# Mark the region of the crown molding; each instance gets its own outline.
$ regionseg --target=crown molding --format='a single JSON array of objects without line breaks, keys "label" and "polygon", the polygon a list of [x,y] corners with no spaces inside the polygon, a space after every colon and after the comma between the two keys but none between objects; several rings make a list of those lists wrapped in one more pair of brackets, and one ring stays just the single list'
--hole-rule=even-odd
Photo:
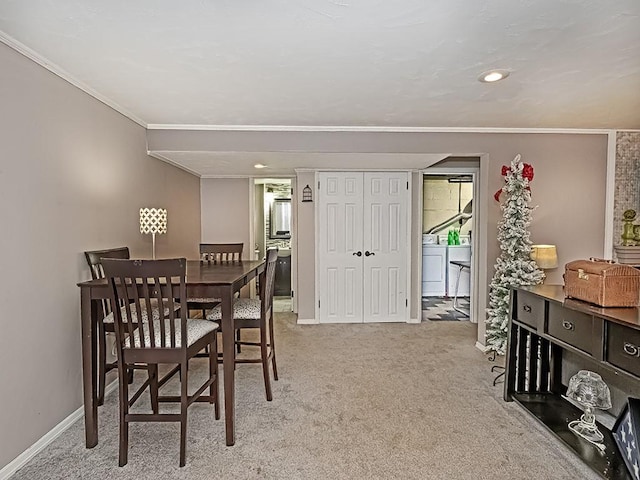
[{"label": "crown molding", "polygon": [[45,58],[17,40],[0,31],[0,41],[19,53],[33,61],[57,76],[83,91],[97,100],[111,108],[141,126],[147,129],[147,123],[117,103],[90,87],[73,76],[61,67]]},{"label": "crown molding", "polygon": [[174,161],[163,155],[156,152],[147,150],[147,155],[153,157],[187,172],[188,173],[200,178],[205,178],[199,173],[186,167],[185,166]]},{"label": "crown molding", "polygon": [[209,125],[187,124],[147,124],[147,130],[176,130],[199,131],[233,131],[256,132],[353,132],[376,133],[515,133],[538,134],[543,133],[550,134],[610,134],[611,129],[544,128],[512,128],[490,127],[424,127],[380,126],[321,126],[271,125]]}]

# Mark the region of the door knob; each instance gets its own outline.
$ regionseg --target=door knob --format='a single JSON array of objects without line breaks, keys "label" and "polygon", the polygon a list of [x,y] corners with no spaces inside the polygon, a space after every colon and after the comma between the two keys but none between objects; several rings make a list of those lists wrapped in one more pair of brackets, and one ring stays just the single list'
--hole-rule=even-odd
[{"label": "door knob", "polygon": [[373,252],[365,251],[365,256],[373,256],[376,254]]},{"label": "door knob", "polygon": [[356,252],[353,252],[353,255],[356,256],[360,257],[362,256],[362,252],[360,251]]}]

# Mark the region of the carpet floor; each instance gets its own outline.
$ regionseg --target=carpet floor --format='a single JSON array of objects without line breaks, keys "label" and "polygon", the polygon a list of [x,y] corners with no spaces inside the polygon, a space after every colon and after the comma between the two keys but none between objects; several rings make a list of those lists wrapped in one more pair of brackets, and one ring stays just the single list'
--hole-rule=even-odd
[{"label": "carpet floor", "polygon": [[[515,404],[502,401],[502,385],[493,386],[492,362],[475,347],[476,325],[469,322],[423,322],[419,324],[297,325],[293,313],[276,314],[279,382],[273,382],[274,400],[267,403],[259,365],[239,365],[236,371],[236,446],[225,447],[224,420],[214,420],[211,404],[195,404],[190,407],[187,437],[187,466],[178,468],[179,428],[177,424],[133,424],[130,428],[129,464],[118,468],[118,433],[117,390],[112,392],[99,410],[99,443],[94,449],[85,449],[83,420],[79,420],[13,476],[12,480],[35,479],[334,479],[474,479],[593,479],[600,478]],[[204,359],[198,359],[190,371],[192,379],[205,371]]]}]

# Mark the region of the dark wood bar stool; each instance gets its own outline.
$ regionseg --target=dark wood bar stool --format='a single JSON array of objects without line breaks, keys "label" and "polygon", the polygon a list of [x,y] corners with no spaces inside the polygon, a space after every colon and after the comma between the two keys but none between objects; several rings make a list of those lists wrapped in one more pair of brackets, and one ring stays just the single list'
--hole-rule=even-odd
[{"label": "dark wood bar stool", "polygon": [[[98,324],[98,405],[102,405],[104,401],[105,388],[106,384],[106,374],[117,367],[117,361],[111,362],[107,362],[106,357],[106,340],[107,332],[115,333],[113,315],[111,311],[111,305],[109,301],[105,300],[100,302],[101,314],[101,320]],[[92,279],[100,279],[105,277],[102,265],[102,258],[130,259],[129,247],[118,247],[118,248],[89,251],[84,252],[86,260],[90,268]],[[132,380],[132,370],[129,374],[129,379]]]},{"label": "dark wood bar stool", "polygon": [[[103,269],[108,280],[111,296],[111,307],[114,314],[119,376],[120,430],[119,453],[119,466],[126,465],[128,458],[128,428],[130,422],[180,422],[180,467],[186,464],[187,408],[196,401],[213,403],[215,419],[220,418],[216,334],[219,324],[202,319],[189,319],[186,294],[186,259],[181,259],[142,260],[103,259]],[[189,361],[204,349],[208,350],[209,376],[192,394],[188,394]],[[130,397],[125,371],[134,365],[145,364],[149,371],[149,379]],[[150,390],[152,413],[130,413],[129,409],[148,386]],[[180,395],[159,395],[159,389],[179,371]],[[146,322],[138,322],[137,328],[128,320],[154,308],[154,302],[162,315]],[[180,402],[180,413],[160,413],[159,402]],[[158,378],[158,364],[174,365],[164,377]],[[209,395],[203,395],[208,388]]]},{"label": "dark wood bar stool", "polygon": [[[272,393],[270,379],[269,366],[271,365],[274,380],[278,380],[275,349],[273,319],[273,298],[275,279],[275,273],[278,249],[273,248],[267,250],[265,271],[261,274],[260,283],[260,299],[240,298],[235,300],[233,307],[233,313],[236,332],[246,329],[258,329],[259,335],[259,342],[237,341],[239,345],[247,345],[260,347],[260,358],[244,358],[236,359],[236,363],[262,363],[266,395],[268,401],[272,401]],[[222,313],[221,306],[219,305],[212,309],[206,319],[220,321]]]},{"label": "dark wood bar stool", "polygon": [[[229,243],[221,244],[201,243],[199,247],[201,263],[242,262],[243,243]],[[195,309],[202,310],[202,318],[206,318],[206,311],[211,309],[220,303],[220,299],[214,298],[188,298],[188,305],[190,309]]]}]

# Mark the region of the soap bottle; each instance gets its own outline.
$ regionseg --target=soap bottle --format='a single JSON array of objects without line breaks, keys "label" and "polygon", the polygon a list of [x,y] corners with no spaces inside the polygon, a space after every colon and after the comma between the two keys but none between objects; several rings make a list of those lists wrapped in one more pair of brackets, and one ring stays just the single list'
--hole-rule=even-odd
[{"label": "soap bottle", "polygon": [[459,232],[458,230],[454,230],[453,233],[453,244],[456,245],[460,245]]},{"label": "soap bottle", "polygon": [[453,230],[449,230],[448,232],[447,245],[453,245],[454,243]]}]

